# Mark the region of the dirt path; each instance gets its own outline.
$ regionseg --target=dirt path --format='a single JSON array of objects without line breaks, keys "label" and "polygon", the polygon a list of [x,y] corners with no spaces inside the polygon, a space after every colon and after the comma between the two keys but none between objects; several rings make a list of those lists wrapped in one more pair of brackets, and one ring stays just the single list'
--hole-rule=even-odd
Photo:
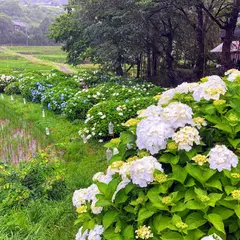
[{"label": "dirt path", "polygon": [[30,55],[27,55],[15,52],[8,49],[4,47],[0,47],[0,51],[13,55],[22,57],[36,64],[48,66],[52,66],[50,67],[56,68],[61,71],[67,73],[75,73],[76,71],[72,69],[69,68],[67,64],[51,62],[51,61],[42,60]]}]

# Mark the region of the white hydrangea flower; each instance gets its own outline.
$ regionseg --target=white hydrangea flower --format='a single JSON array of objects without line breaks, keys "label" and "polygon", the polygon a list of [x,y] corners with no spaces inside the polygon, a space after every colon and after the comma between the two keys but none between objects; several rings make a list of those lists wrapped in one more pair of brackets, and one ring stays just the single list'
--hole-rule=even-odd
[{"label": "white hydrangea flower", "polygon": [[215,234],[214,234],[201,238],[201,240],[222,240],[222,238]]},{"label": "white hydrangea flower", "polygon": [[238,70],[236,69],[230,69],[223,74],[226,76],[227,76],[231,74],[231,73],[238,72]]},{"label": "white hydrangea flower", "polygon": [[200,138],[198,130],[196,128],[188,126],[182,128],[177,132],[173,135],[172,139],[178,144],[178,148],[179,150],[183,150],[190,151],[191,150],[194,143],[196,144],[200,144]]},{"label": "white hydrangea flower", "polygon": [[185,104],[183,104],[179,102],[173,102],[163,109],[162,115],[162,119],[167,123],[173,127],[175,129],[180,128],[178,127],[183,127],[187,124],[193,125],[193,118],[192,120],[193,113],[192,108]]},{"label": "white hydrangea flower", "polygon": [[162,122],[160,118],[147,118],[140,121],[140,122],[137,126],[137,140],[136,142],[139,149],[147,149],[151,154],[155,154],[162,150],[166,148],[168,138],[172,137],[172,136],[174,132],[173,128],[169,124]]},{"label": "white hydrangea flower", "polygon": [[230,150],[224,145],[216,145],[215,147],[211,149],[208,155],[209,158],[210,168],[214,170],[216,169],[220,172],[225,169],[230,171],[232,167],[237,167],[238,163],[238,157]]},{"label": "white hydrangea flower", "polygon": [[94,229],[89,231],[89,233],[88,240],[101,240],[101,236],[104,231],[104,227],[101,225],[95,225]]},{"label": "white hydrangea flower", "polygon": [[121,175],[122,179],[127,181],[129,179],[130,175],[130,168],[133,162],[127,162],[125,163],[121,166],[119,170],[119,174]]},{"label": "white hydrangea flower", "polygon": [[198,87],[199,83],[189,83],[185,82],[179,85],[175,88],[176,93],[180,93],[181,94],[185,93],[186,94],[190,92],[193,92],[196,87]]},{"label": "white hydrangea flower", "polygon": [[105,175],[103,172],[99,172],[95,174],[92,179],[95,183],[97,181],[100,182],[107,184],[112,180],[112,175],[108,174]]},{"label": "white hydrangea flower", "polygon": [[130,167],[130,176],[133,183],[138,185],[141,187],[146,187],[146,186],[154,181],[154,175],[153,175],[155,170],[159,170],[159,171],[163,172],[162,166],[157,160],[157,159],[151,156],[146,156],[148,157],[143,157],[143,158],[132,162],[131,166]]},{"label": "white hydrangea flower", "polygon": [[175,89],[170,89],[165,91],[161,94],[158,104],[160,106],[161,106],[165,104],[167,104],[173,99],[176,92]]},{"label": "white hydrangea flower", "polygon": [[220,96],[225,94],[227,90],[226,84],[224,82],[219,76],[210,76],[209,78],[208,76],[208,81],[200,84],[198,87],[196,87],[193,93],[193,97],[195,101],[200,101],[202,98],[208,101],[212,99],[213,100],[219,100]]},{"label": "white hydrangea flower", "polygon": [[160,117],[162,112],[162,108],[163,107],[159,106],[152,105],[150,106],[146,109],[142,111],[141,112],[139,115],[139,117]]},{"label": "white hydrangea flower", "polygon": [[88,230],[86,229],[83,234],[82,231],[83,227],[81,227],[78,231],[78,233],[76,235],[76,240],[87,240],[88,234]]},{"label": "white hydrangea flower", "polygon": [[95,199],[91,204],[91,210],[93,214],[97,214],[96,215],[101,213],[103,209],[103,207],[96,207],[96,205],[97,199]]},{"label": "white hydrangea flower", "polygon": [[100,193],[98,188],[96,184],[93,184],[87,188],[80,189],[75,191],[73,195],[72,202],[73,202],[73,206],[77,207],[77,208],[81,206],[81,205],[85,205],[87,201],[88,202],[95,201],[96,199],[96,195]]},{"label": "white hydrangea flower", "polygon": [[228,81],[233,82],[236,80],[236,77],[240,76],[240,71],[236,70],[237,71],[232,72],[227,78]]}]

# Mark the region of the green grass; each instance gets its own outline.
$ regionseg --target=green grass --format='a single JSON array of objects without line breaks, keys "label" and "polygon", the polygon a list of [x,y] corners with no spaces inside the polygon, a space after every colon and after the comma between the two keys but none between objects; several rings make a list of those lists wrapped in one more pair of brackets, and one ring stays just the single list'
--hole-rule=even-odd
[{"label": "green grass", "polygon": [[[67,53],[62,50],[60,46],[10,46],[6,48],[17,53],[28,55],[30,55],[38,59],[46,61],[50,61],[56,63],[66,63]],[[93,70],[97,70],[99,67],[99,65],[95,65],[90,63],[85,63],[87,64],[80,64],[74,68],[70,67],[77,70],[80,69]],[[0,65],[1,63],[1,57],[0,59]]]},{"label": "green grass", "polygon": [[24,54],[31,55],[37,58],[42,60],[46,60],[58,63],[65,63],[66,61],[67,54],[61,48],[61,46],[13,46],[9,47],[6,47],[10,50],[14,51],[18,53]]},{"label": "green grass", "polygon": [[15,100],[11,101],[9,96],[5,96],[5,99],[0,99],[0,119],[9,116],[16,125],[20,118],[30,124],[35,128],[45,135],[45,128],[48,127],[51,133],[46,141],[47,145],[57,149],[63,159],[58,162],[64,171],[64,176],[67,186],[68,194],[64,200],[51,202],[42,200],[32,201],[28,207],[14,208],[7,211],[0,206],[0,219],[1,223],[0,234],[0,239],[7,240],[25,240],[30,239],[47,240],[62,240],[73,239],[78,227],[73,225],[76,218],[72,204],[71,199],[73,191],[82,187],[88,186],[91,182],[92,175],[97,171],[101,171],[106,168],[105,151],[101,143],[95,142],[84,144],[78,135],[78,131],[83,122],[78,122],[74,124],[68,121],[62,116],[56,115],[52,112],[46,111],[46,118],[42,118],[42,108],[40,104],[28,103],[24,105],[21,97],[15,95]]},{"label": "green grass", "polygon": [[18,56],[16,56],[0,51],[0,72],[1,74],[5,73],[14,72],[33,71],[38,71],[36,70],[45,71],[51,71],[53,67],[37,64],[36,64],[22,57]]}]

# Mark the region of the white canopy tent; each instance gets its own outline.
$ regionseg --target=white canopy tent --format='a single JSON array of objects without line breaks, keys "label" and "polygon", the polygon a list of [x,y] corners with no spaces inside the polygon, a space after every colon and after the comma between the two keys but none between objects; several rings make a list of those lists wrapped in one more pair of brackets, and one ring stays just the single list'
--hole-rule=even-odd
[{"label": "white canopy tent", "polygon": [[[240,52],[240,42],[238,41],[233,41],[231,45],[231,52]],[[209,52],[216,53],[221,53],[222,51],[223,43],[222,43],[216,47]]]},{"label": "white canopy tent", "polygon": [[[231,53],[231,57],[234,62],[238,61],[239,59],[240,61],[240,41],[233,41],[231,45],[231,50],[230,48]],[[222,51],[223,43],[222,43],[210,51],[212,53],[221,53]]]}]

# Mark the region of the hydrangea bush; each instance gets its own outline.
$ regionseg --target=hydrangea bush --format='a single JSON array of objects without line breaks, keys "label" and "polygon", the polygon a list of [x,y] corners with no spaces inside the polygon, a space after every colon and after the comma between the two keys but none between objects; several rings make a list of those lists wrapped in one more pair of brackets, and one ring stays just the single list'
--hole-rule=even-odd
[{"label": "hydrangea bush", "polygon": [[11,83],[17,80],[16,79],[14,76],[2,74],[1,76],[0,74],[0,92],[3,92],[5,87],[7,86]]},{"label": "hydrangea bush", "polygon": [[87,113],[87,117],[85,121],[86,126],[79,131],[80,136],[84,135],[88,140],[93,137],[101,139],[112,136],[112,134],[109,134],[109,123],[111,122],[113,125],[113,131],[116,136],[120,134],[120,132],[126,129],[125,122],[131,118],[137,116],[137,111],[152,104],[157,101],[152,97],[137,97],[139,98],[134,98],[127,102],[123,101],[118,102],[114,100],[103,101],[93,106]]},{"label": "hydrangea bush", "polygon": [[[196,83],[184,83],[173,89],[167,90],[161,95],[157,105],[152,105],[138,113],[138,117],[127,121],[125,125],[129,128],[121,133],[119,138],[113,139],[105,145],[108,149],[117,150],[110,160],[106,171],[98,173],[93,176],[93,184],[87,188],[76,190],[73,195],[73,204],[78,214],[76,222],[80,227],[76,236],[77,240],[95,239],[118,240],[148,239],[163,240],[223,240],[227,239],[236,240],[240,239],[240,167],[238,163],[240,154],[240,87],[239,80],[240,73],[236,74],[236,70],[230,70],[223,79],[218,76],[209,76]],[[235,76],[228,77],[234,72]]]}]

